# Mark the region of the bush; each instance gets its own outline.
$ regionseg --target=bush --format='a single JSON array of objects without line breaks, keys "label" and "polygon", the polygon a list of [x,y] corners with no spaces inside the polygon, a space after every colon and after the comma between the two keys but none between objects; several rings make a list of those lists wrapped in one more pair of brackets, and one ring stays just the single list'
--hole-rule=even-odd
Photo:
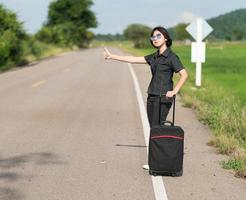
[{"label": "bush", "polygon": [[22,23],[18,22],[17,19],[16,14],[8,10],[1,5],[0,6],[0,25],[1,23],[0,30],[0,70],[5,69],[7,68],[2,66],[7,65],[7,63],[17,63],[21,60],[24,53],[23,46],[23,44],[28,37],[28,36],[25,32],[22,27]]},{"label": "bush", "polygon": [[[71,23],[65,23],[61,24],[52,26],[44,26],[35,36],[38,40],[49,44],[55,44],[64,47],[71,47],[75,44],[78,44],[76,45],[81,46],[83,43],[86,37],[87,36],[82,37],[81,38],[80,33],[78,33],[79,29],[75,28],[75,25]],[[79,32],[81,32],[85,31],[83,30]]]}]

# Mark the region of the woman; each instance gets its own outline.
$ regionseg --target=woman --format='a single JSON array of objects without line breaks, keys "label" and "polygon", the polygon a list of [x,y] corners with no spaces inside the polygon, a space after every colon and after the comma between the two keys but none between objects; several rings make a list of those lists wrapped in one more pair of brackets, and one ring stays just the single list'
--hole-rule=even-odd
[{"label": "woman", "polygon": [[[158,26],[153,29],[151,33],[150,41],[153,47],[157,49],[155,53],[142,57],[126,56],[114,55],[109,52],[105,47],[104,52],[104,58],[109,59],[132,63],[143,64],[147,63],[151,66],[152,78],[148,88],[147,109],[148,118],[150,126],[151,127],[162,124],[165,121],[172,104],[171,98],[178,93],[181,88],[187,79],[188,75],[184,67],[179,58],[170,48],[172,44],[172,40],[169,35],[166,29],[162,27]],[[174,72],[180,75],[179,81],[173,89],[173,80],[172,80]],[[160,98],[160,95],[164,95],[164,98]]]}]

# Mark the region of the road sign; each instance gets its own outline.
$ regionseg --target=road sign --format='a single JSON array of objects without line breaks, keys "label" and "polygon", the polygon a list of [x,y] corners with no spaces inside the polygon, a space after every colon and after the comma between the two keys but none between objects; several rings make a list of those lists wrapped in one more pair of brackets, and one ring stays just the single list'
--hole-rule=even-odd
[{"label": "road sign", "polygon": [[199,42],[200,41],[201,41],[205,38],[211,33],[213,29],[205,20],[201,18],[198,18],[188,26],[186,27],[186,31],[191,34],[191,35],[195,40]]},{"label": "road sign", "polygon": [[205,42],[192,42],[191,45],[191,62],[199,62],[204,63],[205,61],[205,51],[206,45],[205,47]]},{"label": "road sign", "polygon": [[213,29],[205,20],[201,18],[198,18],[188,26],[186,27],[186,31],[191,34],[191,35],[196,41],[197,42],[192,42],[191,47],[191,62],[196,62],[196,86],[201,86],[201,76],[202,68],[201,63],[204,63],[205,61],[205,51],[206,47],[205,46],[205,42],[202,42],[202,40],[206,38],[212,31]]}]

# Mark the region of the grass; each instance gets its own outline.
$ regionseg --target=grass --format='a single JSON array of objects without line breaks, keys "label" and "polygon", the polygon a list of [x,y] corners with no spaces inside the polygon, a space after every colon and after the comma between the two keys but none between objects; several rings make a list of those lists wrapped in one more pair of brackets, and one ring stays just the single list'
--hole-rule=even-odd
[{"label": "grass", "polygon": [[237,177],[239,177],[246,178],[246,158],[245,156],[241,158],[230,158],[230,159],[226,161],[222,161],[221,163],[224,168],[227,169],[232,169],[236,172],[235,175]]},{"label": "grass", "polygon": [[[214,43],[210,44],[210,42],[207,46],[206,63],[203,64],[203,80],[208,80],[219,86],[221,86],[228,91],[230,95],[231,93],[239,99],[245,104],[246,100],[246,93],[245,89],[246,87],[246,83],[243,75],[246,75],[246,68],[245,63],[246,59],[245,54],[246,56],[246,43]],[[193,73],[195,72],[195,65],[191,65],[189,61],[190,59],[189,46],[176,46],[174,49],[181,57]],[[206,87],[206,82],[204,86]]]},{"label": "grass", "polygon": [[50,45],[46,44],[45,47],[46,48],[41,50],[43,51],[39,54],[41,55],[36,56],[32,54],[28,54],[25,58],[26,59],[28,63],[38,60],[49,57],[54,56],[60,54],[64,52],[70,51],[77,48],[73,47],[75,48],[66,48],[58,47],[54,45]]},{"label": "grass", "polygon": [[[1,66],[0,69],[0,73],[3,72],[4,72],[16,67],[20,67],[24,65],[28,65],[28,64],[33,62],[36,61],[53,56],[61,54],[61,53],[73,50],[78,49],[77,47],[68,48],[64,48],[53,45],[40,43],[38,47],[38,51],[40,51],[36,55],[29,51],[23,57],[19,63],[15,63],[11,61],[4,66]],[[29,48],[31,47],[27,47],[25,48]]]},{"label": "grass", "polygon": [[[219,153],[230,155],[230,160],[222,162],[223,167],[227,169],[231,169],[235,170],[235,175],[246,178],[246,170],[246,88],[246,81],[244,81],[246,76],[246,42],[238,43],[207,43],[206,54],[206,63],[203,63],[202,68],[202,88],[197,88],[194,86],[195,82],[195,64],[190,62],[191,58],[190,51],[190,45],[186,45],[174,42],[172,49],[179,55],[189,74],[189,79],[180,92],[184,106],[190,107],[195,109],[199,120],[205,124],[209,125],[210,129],[213,131],[214,135],[209,144],[217,147]],[[132,44],[129,42],[117,42],[105,43],[106,44],[119,47],[126,51],[135,55],[142,56],[154,52],[153,48],[141,50],[133,48]]]}]

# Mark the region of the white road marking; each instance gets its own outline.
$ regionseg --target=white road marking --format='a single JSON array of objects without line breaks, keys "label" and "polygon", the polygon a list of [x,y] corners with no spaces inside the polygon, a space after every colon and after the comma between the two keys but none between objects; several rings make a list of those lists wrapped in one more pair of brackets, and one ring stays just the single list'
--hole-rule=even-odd
[{"label": "white road marking", "polygon": [[37,82],[33,84],[32,83],[32,88],[35,88],[45,83],[47,81],[43,80],[38,82]]},{"label": "white road marking", "polygon": [[[139,106],[142,123],[144,134],[146,146],[148,146],[149,139],[149,135],[150,129],[146,112],[145,106],[143,100],[142,94],[139,85],[138,80],[134,71],[131,64],[129,63],[128,62],[128,66],[132,76],[134,83],[135,90],[137,95],[137,98]],[[155,198],[155,200],[168,200],[165,188],[162,177],[158,176],[154,177],[155,176],[151,176],[152,178],[152,182],[154,190]],[[148,148],[147,150],[147,157],[148,155]]]},{"label": "white road marking", "polygon": [[65,73],[70,72],[71,69],[69,68],[67,68],[62,71]]}]

